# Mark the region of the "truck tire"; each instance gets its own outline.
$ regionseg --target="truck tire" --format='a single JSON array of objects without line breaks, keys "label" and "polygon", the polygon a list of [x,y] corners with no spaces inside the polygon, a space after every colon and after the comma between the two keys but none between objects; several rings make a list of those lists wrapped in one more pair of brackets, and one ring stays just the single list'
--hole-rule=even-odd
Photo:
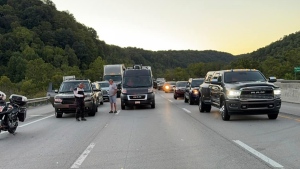
[{"label": "truck tire", "polygon": [[187,96],[184,96],[184,102],[187,103],[188,101],[189,100],[185,97]]},{"label": "truck tire", "polygon": [[211,105],[206,105],[205,107],[205,111],[208,112],[212,111],[211,110]]},{"label": "truck tire", "polygon": [[268,118],[271,120],[273,120],[277,119],[279,112],[278,110],[275,114],[268,114]]},{"label": "truck tire", "polygon": [[188,101],[189,105],[193,105],[195,103],[191,100],[191,96],[189,96],[189,100]]},{"label": "truck tire", "polygon": [[204,112],[206,107],[205,106],[205,105],[202,100],[200,96],[199,101],[199,106],[198,104],[199,108],[199,110],[202,114]]},{"label": "truck tire", "polygon": [[61,113],[57,112],[57,109],[55,109],[55,117],[58,118],[62,118],[63,113]]},{"label": "truck tire", "polygon": [[222,103],[220,109],[221,116],[224,122],[225,121],[229,121],[230,119],[230,115],[228,114],[228,110],[227,109],[225,100],[223,98]]},{"label": "truck tire", "polygon": [[88,115],[91,116],[95,116],[96,110],[96,108],[97,110],[96,105],[93,105],[92,109],[88,112]]}]

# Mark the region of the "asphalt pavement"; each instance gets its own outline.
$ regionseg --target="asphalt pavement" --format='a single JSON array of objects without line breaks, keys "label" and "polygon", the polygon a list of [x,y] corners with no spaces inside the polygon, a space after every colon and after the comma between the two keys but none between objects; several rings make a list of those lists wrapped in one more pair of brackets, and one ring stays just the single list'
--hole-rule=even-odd
[{"label": "asphalt pavement", "polygon": [[15,136],[4,131],[0,135],[0,147],[1,151],[0,168],[8,169],[12,168],[37,169],[68,168],[111,169],[172,168],[188,168],[229,169],[294,168],[299,168],[300,164],[299,155],[300,150],[299,146],[300,112],[300,105],[296,104],[283,102],[279,117],[275,120],[269,120],[267,115],[241,116],[232,116],[231,121],[222,121],[218,109],[212,108],[211,113],[200,113],[197,105],[191,105],[184,103],[183,99],[174,99],[172,93],[165,93],[156,91],[156,108],[144,107],[137,107],[120,110],[120,102],[118,98],[118,114],[109,114],[110,107],[108,101],[98,107],[98,111],[94,117],[87,117],[87,121],[76,122],[74,114],[65,115],[61,118],[55,118],[52,104],[29,109],[25,122],[20,122]]}]

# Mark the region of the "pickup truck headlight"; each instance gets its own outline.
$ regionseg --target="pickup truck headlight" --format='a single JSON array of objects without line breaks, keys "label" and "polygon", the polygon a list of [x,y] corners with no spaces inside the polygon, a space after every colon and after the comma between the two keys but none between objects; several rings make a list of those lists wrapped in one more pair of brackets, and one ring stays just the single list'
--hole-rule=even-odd
[{"label": "pickup truck headlight", "polygon": [[279,89],[275,89],[273,90],[274,96],[274,98],[280,98],[281,96],[281,90]]},{"label": "pickup truck headlight", "polygon": [[227,93],[227,97],[230,99],[236,99],[240,97],[241,93],[241,91],[239,90],[228,90]]},{"label": "pickup truck headlight", "polygon": [[62,99],[59,98],[55,98],[54,102],[57,103],[62,103]]},{"label": "pickup truck headlight", "polygon": [[148,88],[148,93],[152,93],[153,92],[153,88]]},{"label": "pickup truck headlight", "polygon": [[122,93],[126,94],[127,92],[127,90],[126,89],[122,89],[121,93]]}]

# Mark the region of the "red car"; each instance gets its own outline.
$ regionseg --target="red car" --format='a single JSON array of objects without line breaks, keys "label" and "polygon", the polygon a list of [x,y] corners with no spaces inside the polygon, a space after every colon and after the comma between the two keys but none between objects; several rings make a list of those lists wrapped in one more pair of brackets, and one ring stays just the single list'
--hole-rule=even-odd
[{"label": "red car", "polygon": [[174,99],[177,99],[179,97],[184,97],[184,94],[186,89],[187,81],[177,81],[175,86],[174,93]]}]

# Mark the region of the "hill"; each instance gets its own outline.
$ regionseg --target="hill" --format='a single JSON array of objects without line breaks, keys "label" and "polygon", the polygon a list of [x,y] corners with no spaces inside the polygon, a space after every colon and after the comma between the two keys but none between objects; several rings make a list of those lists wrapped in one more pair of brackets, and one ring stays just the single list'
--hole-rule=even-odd
[{"label": "hill", "polygon": [[[267,76],[276,76],[277,78],[290,79],[295,79],[294,71],[294,67],[300,67],[300,32],[296,32],[289,35],[286,35],[282,38],[277,41],[250,53],[239,56],[237,60],[232,62],[230,65],[231,68],[255,68],[260,70]],[[296,79],[299,79],[298,75],[296,73]]]}]

